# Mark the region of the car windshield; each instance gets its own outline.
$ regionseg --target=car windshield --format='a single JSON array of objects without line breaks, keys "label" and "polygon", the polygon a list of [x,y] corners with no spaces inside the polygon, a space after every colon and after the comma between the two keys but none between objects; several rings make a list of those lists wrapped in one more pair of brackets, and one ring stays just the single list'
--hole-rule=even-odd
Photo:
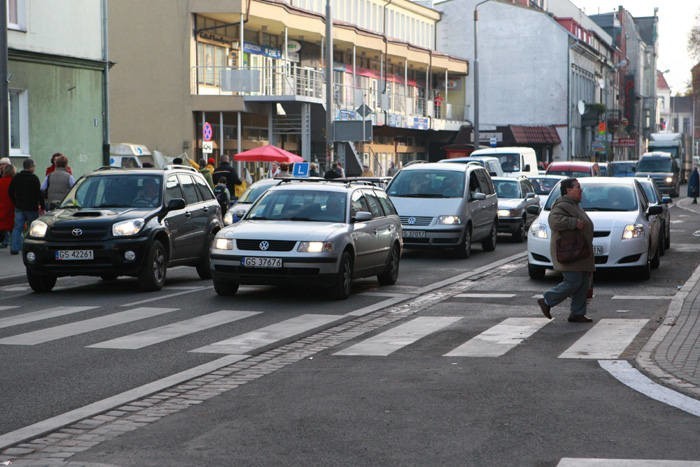
[{"label": "car windshield", "polygon": [[444,170],[405,170],[398,173],[392,181],[387,191],[390,196],[405,197],[428,198],[462,198],[464,195],[464,172],[460,172]]},{"label": "car windshield", "polygon": [[498,198],[511,199],[522,198],[519,187],[519,182],[516,180],[492,180],[495,187]]},{"label": "car windshield", "polygon": [[238,200],[237,203],[252,203],[256,201],[259,197],[273,186],[276,186],[272,183],[261,183],[252,185],[248,188]]},{"label": "car windshield", "polygon": [[636,163],[614,163],[610,165],[610,171],[612,176],[634,176],[636,169]]},{"label": "car windshield", "polygon": [[642,158],[639,162],[637,166],[637,172],[672,172],[672,162],[670,158]]},{"label": "car windshield", "polygon": [[258,199],[245,216],[245,220],[257,220],[331,222],[346,222],[347,212],[347,197],[344,192],[317,190],[300,190],[287,189],[268,191]]},{"label": "car windshield", "polygon": [[[605,184],[600,183],[596,184],[587,184],[583,185],[582,197],[580,205],[586,211],[633,211],[638,209],[636,193],[632,186],[625,185]],[[545,206],[545,210],[550,210],[556,200],[562,196],[558,187],[556,191],[553,191]]]},{"label": "car windshield", "polygon": [[162,191],[162,176],[146,174],[115,174],[113,175],[97,175],[81,178],[70,191],[61,204],[60,208],[106,208],[139,207],[150,208],[160,206]]},{"label": "car windshield", "polygon": [[534,177],[529,179],[530,180],[535,190],[536,194],[541,195],[546,195],[550,193],[552,189],[561,179],[555,178],[540,178]]},{"label": "car windshield", "polygon": [[520,159],[519,154],[498,154],[496,157],[499,159],[503,172],[507,173],[520,172],[521,168],[520,165]]}]

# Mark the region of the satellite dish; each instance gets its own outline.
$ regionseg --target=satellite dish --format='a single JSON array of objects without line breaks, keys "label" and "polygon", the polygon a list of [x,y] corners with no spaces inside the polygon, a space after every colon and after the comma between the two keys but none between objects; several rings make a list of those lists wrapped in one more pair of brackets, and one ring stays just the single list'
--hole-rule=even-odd
[{"label": "satellite dish", "polygon": [[584,114],[586,109],[586,105],[584,101],[583,100],[579,100],[577,104],[577,108],[580,115],[582,115]]}]

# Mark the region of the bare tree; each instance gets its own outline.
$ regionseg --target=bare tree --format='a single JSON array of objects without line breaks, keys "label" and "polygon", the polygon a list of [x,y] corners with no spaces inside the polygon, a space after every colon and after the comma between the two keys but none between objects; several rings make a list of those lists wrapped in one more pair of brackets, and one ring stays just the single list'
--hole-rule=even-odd
[{"label": "bare tree", "polygon": [[700,12],[695,17],[695,23],[692,28],[689,34],[687,47],[690,55],[695,61],[700,61]]}]

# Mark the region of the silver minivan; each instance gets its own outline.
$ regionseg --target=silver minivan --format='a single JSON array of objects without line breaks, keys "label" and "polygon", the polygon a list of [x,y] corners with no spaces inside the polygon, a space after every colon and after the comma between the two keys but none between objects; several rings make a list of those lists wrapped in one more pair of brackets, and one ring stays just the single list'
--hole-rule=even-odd
[{"label": "silver minivan", "polygon": [[397,210],[402,223],[404,248],[454,248],[459,257],[465,258],[470,255],[472,242],[481,241],[484,250],[491,251],[495,249],[497,233],[497,196],[489,174],[482,166],[475,164],[450,164],[439,162],[412,165],[404,168],[393,178],[386,191]]}]

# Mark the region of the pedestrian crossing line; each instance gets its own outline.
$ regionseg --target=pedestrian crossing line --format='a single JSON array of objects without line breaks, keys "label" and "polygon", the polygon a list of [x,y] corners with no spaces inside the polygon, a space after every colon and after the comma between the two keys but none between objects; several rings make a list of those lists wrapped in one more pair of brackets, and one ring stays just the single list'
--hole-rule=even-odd
[{"label": "pedestrian crossing line", "polygon": [[186,290],[178,292],[170,293],[133,302],[121,305],[123,307],[129,307],[143,304],[148,303],[155,301],[159,301],[171,298],[177,296],[199,292],[206,289],[214,287],[210,285],[208,286],[190,287],[186,288]]},{"label": "pedestrian crossing line", "polygon": [[629,459],[607,458],[562,458],[556,467],[700,467],[700,461],[673,460],[667,459]]},{"label": "pedestrian crossing line", "polygon": [[443,356],[452,357],[498,357],[503,355],[513,348],[521,343],[551,321],[546,318],[508,318],[500,323],[490,328],[478,335]]},{"label": "pedestrian crossing line", "polygon": [[[98,306],[58,306],[42,310],[9,317],[0,319],[0,328],[4,328],[42,320],[71,314],[98,308]],[[16,307],[0,307],[3,309]]]},{"label": "pedestrian crossing line", "polygon": [[642,295],[637,295],[633,296],[629,295],[615,295],[610,299],[615,300],[669,300],[673,298],[672,296],[664,296]]},{"label": "pedestrian crossing line", "polygon": [[15,335],[0,339],[0,344],[7,345],[34,345],[82,334],[109,327],[156,316],[178,310],[178,308],[167,308],[141,307],[130,310],[66,324],[22,334]]},{"label": "pedestrian crossing line", "polygon": [[281,340],[289,338],[316,328],[346,318],[341,315],[305,314],[261,328],[189,351],[195,353],[234,354],[246,354],[256,349],[263,347]]},{"label": "pedestrian crossing line", "polygon": [[462,293],[454,296],[457,298],[511,298],[516,297],[516,294],[496,293]]},{"label": "pedestrian crossing line", "polygon": [[201,331],[232,322],[250,317],[261,313],[262,312],[228,310],[222,310],[216,312],[166,325],[148,330],[86,346],[92,348],[99,348],[122,349],[130,350],[139,349],[152,345]]},{"label": "pedestrian crossing line", "polygon": [[396,327],[374,336],[333,354],[343,356],[387,356],[403,347],[407,346],[430,334],[450,325],[463,318],[459,317],[418,317]]},{"label": "pedestrian crossing line", "polygon": [[18,308],[20,307],[17,305],[0,305],[0,311],[2,311]]},{"label": "pedestrian crossing line", "polygon": [[617,359],[625,350],[649,320],[646,319],[602,319],[557,358],[570,359]]}]

